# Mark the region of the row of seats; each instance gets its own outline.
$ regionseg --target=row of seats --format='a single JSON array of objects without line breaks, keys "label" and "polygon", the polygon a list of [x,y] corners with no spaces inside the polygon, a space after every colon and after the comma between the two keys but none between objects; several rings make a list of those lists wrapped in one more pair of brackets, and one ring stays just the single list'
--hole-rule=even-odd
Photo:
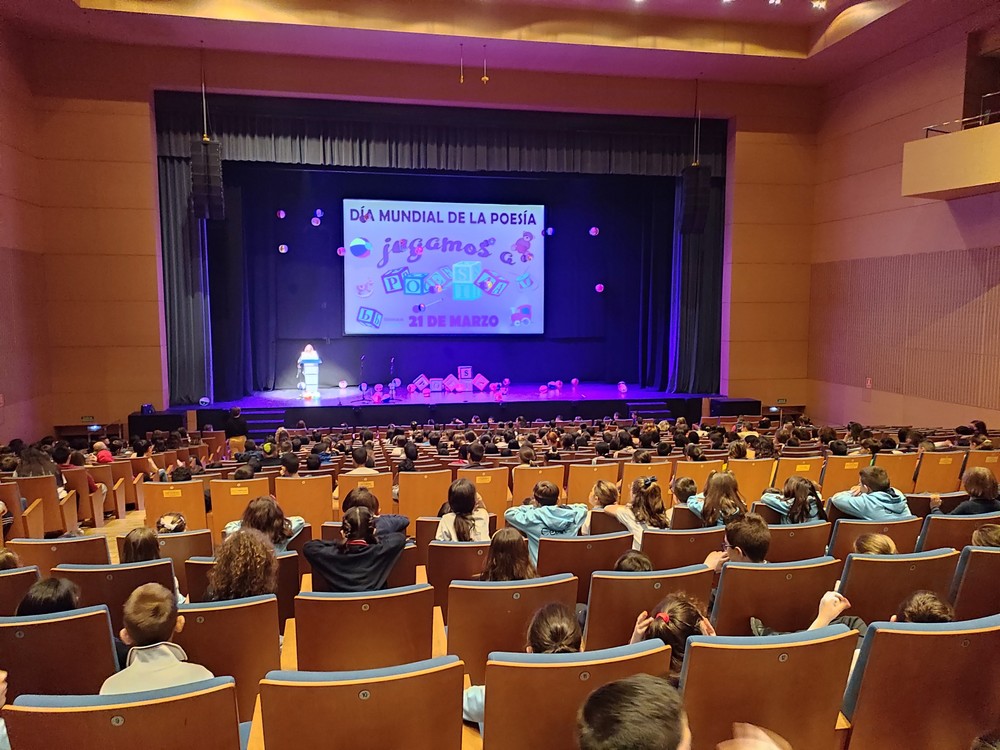
[{"label": "row of seats", "polygon": [[[857,635],[840,624],[793,635],[742,638],[692,637],[687,645],[681,684],[695,750],[708,750],[730,736],[733,721],[746,721],[777,731],[795,748],[882,750],[889,748],[966,749],[973,737],[996,724],[996,697],[1000,691],[1000,616],[941,625],[877,623],[865,635],[856,669],[850,673]],[[26,750],[67,746],[124,748],[149,745],[149,726],[162,727],[174,746],[225,748],[260,747],[277,750],[314,746],[337,748],[462,748],[461,691],[467,666],[456,654],[367,671],[281,671],[277,669],[276,602],[272,596],[184,608],[189,621],[217,632],[212,647],[228,654],[238,649],[244,660],[254,659],[258,677],[249,680],[252,695],[260,694],[260,715],[255,727],[239,726],[250,718],[240,707],[241,674],[168,690],[109,697],[20,695],[3,712],[14,748]],[[670,669],[670,648],[655,640],[637,644],[575,654],[523,654],[519,646],[488,653],[483,679],[487,689],[484,747],[489,750],[535,747],[571,748],[576,711],[593,688],[638,673],[664,674]],[[65,621],[88,619],[103,627],[110,648],[110,627],[104,607],[50,616],[48,639],[56,653],[35,652],[43,664],[60,656],[66,659],[58,678],[65,682],[82,646],[93,647],[102,636],[82,641],[79,633],[55,632]],[[212,653],[202,652],[186,637],[181,643],[195,661],[211,664]],[[22,623],[23,649],[38,650],[31,628]],[[343,641],[344,649],[358,650],[362,645]]]}]

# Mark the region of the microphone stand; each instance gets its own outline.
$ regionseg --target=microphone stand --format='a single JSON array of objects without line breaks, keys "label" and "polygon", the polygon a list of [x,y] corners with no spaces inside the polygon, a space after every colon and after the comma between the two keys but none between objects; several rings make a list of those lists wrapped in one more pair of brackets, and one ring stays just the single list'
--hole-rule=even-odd
[{"label": "microphone stand", "polygon": [[390,358],[388,396],[383,402],[396,402],[396,387],[392,384],[395,378],[394,371],[394,363],[395,359],[394,356]]},{"label": "microphone stand", "polygon": [[[371,400],[368,394],[368,390],[365,390],[360,397],[354,399],[351,403],[366,403]],[[364,373],[365,354],[360,356],[360,374],[359,385],[365,382],[363,373]]]}]

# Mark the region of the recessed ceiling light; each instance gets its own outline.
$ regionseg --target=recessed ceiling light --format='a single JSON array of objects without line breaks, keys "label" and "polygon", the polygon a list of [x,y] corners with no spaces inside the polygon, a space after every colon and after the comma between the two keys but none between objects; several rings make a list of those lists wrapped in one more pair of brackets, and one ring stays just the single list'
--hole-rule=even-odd
[{"label": "recessed ceiling light", "polygon": [[781,5],[781,0],[768,0],[769,4],[773,6],[776,6]]},{"label": "recessed ceiling light", "polygon": [[733,0],[722,0],[723,4],[729,4],[735,1]]},{"label": "recessed ceiling light", "polygon": [[825,10],[827,6],[827,0],[812,0],[812,7],[817,10]]}]

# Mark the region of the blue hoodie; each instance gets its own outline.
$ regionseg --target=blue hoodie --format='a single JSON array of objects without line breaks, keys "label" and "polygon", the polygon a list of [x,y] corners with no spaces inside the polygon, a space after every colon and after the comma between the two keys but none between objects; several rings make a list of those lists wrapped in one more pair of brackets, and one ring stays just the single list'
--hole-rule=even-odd
[{"label": "blue hoodie", "polygon": [[905,496],[897,489],[891,487],[885,491],[876,491],[855,496],[849,491],[844,491],[833,495],[830,499],[831,504],[847,515],[857,519],[874,521],[891,520],[898,520],[912,515],[908,506]]},{"label": "blue hoodie", "polygon": [[[761,498],[761,503],[774,510],[781,516],[780,524],[793,524],[788,515],[791,508],[792,501],[784,497],[783,493],[772,491],[765,491]],[[814,501],[809,503],[808,515],[804,522],[810,522],[819,520],[819,504]]]},{"label": "blue hoodie", "polygon": [[568,505],[540,506],[523,505],[510,508],[505,512],[505,518],[508,524],[522,532],[527,536],[530,557],[533,563],[537,565],[539,539],[543,536],[548,537],[569,537],[576,536],[587,517],[589,508],[586,504],[572,504]]}]

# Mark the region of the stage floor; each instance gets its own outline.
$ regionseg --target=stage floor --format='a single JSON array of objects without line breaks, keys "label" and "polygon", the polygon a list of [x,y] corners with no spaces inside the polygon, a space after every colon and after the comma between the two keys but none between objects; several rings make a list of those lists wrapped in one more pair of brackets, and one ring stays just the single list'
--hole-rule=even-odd
[{"label": "stage floor", "polygon": [[[499,403],[489,391],[452,393],[442,392],[432,393],[426,397],[419,393],[409,394],[405,388],[398,389],[395,400],[376,404],[371,401],[372,390],[368,394],[368,399],[364,400],[357,387],[320,389],[320,399],[304,400],[301,390],[285,389],[263,392],[235,401],[213,403],[212,408],[226,408],[237,406],[246,409],[258,409],[308,407],[372,407],[399,405],[426,406],[473,404],[524,403],[611,401],[620,401],[624,412],[626,403],[663,400],[677,397],[659,390],[629,386],[625,394],[620,393],[616,384],[583,383],[576,387],[566,384],[562,389],[540,392],[538,385],[510,385],[508,394]],[[682,398],[691,398],[690,394],[684,394]]]}]

